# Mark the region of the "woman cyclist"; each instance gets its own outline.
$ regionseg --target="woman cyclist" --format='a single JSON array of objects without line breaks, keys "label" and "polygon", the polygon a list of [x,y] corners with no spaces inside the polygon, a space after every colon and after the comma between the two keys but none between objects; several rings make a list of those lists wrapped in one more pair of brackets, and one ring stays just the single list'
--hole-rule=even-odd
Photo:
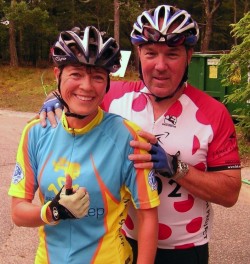
[{"label": "woman cyclist", "polygon": [[[29,123],[24,129],[18,149],[17,160],[9,192],[12,197],[12,217],[15,224],[19,226],[32,227],[39,227],[39,244],[35,260],[36,264],[92,263],[99,264],[132,263],[133,259],[132,250],[120,229],[126,218],[128,208],[131,203],[137,209],[140,228],[138,239],[138,254],[137,263],[150,264],[154,262],[157,240],[157,208],[159,200],[154,172],[146,169],[136,169],[127,157],[131,154],[145,153],[128,146],[131,140],[143,141],[137,134],[139,127],[117,115],[105,113],[99,106],[109,88],[109,73],[114,72],[120,68],[120,53],[119,46],[113,38],[105,38],[94,26],[88,26],[82,31],[78,28],[61,32],[51,51],[52,58],[55,64],[54,72],[58,85],[57,97],[64,106],[64,111],[58,126],[53,129],[49,124],[45,129],[41,127],[38,120]],[[41,204],[37,205],[32,202],[37,191]]]}]

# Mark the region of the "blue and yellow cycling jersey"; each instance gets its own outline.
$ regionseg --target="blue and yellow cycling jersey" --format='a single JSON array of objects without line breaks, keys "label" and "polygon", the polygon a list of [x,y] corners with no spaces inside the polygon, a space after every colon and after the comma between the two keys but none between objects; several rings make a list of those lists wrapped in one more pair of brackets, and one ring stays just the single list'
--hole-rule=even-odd
[{"label": "blue and yellow cycling jersey", "polygon": [[143,140],[135,134],[139,128],[134,124],[116,115],[106,113],[99,109],[96,118],[84,128],[72,130],[68,127],[64,114],[57,128],[53,128],[48,124],[45,129],[40,126],[39,121],[35,121],[27,125],[24,129],[17,153],[17,162],[9,191],[9,195],[20,198],[33,199],[37,189],[42,204],[53,199],[65,183],[65,175],[69,173],[72,178],[74,188],[81,186],[86,187],[90,197],[90,206],[87,216],[81,219],[61,220],[58,225],[52,226],[45,225],[39,228],[39,246],[37,251],[35,263],[40,264],[62,264],[67,263],[74,264],[103,263],[116,264],[132,263],[132,253],[130,247],[121,231],[121,227],[127,217],[127,209],[131,201],[136,209],[148,209],[159,205],[159,199],[153,171],[135,169],[132,162],[128,160],[128,155],[137,152],[129,144],[131,139]]}]

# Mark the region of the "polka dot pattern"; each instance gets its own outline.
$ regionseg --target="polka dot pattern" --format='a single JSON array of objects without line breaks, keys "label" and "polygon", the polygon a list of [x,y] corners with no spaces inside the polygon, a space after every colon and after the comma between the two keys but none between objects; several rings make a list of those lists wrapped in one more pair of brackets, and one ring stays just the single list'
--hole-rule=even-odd
[{"label": "polka dot pattern", "polygon": [[174,207],[177,212],[179,212],[183,213],[188,211],[191,210],[194,204],[194,199],[192,195],[188,194],[188,198],[189,199],[178,202],[174,202]]},{"label": "polka dot pattern", "polygon": [[195,167],[195,168],[199,170],[204,171],[206,170],[206,164],[205,164],[202,162],[199,163],[193,166]]},{"label": "polka dot pattern", "polygon": [[[168,153],[174,154],[180,151],[180,159],[184,160],[199,170],[205,171],[207,167],[206,161],[207,159],[209,140],[213,139],[214,131],[204,108],[205,102],[208,98],[201,98],[200,93],[188,86],[184,94],[161,116],[155,121],[152,104],[148,103],[147,90],[139,92],[125,93],[123,100],[114,100],[111,108],[114,112],[122,115],[126,118],[139,124],[144,130],[149,131],[157,136],[158,140]],[[156,179],[159,187],[158,191],[161,201],[159,213],[159,221],[158,246],[161,248],[177,248],[181,249],[193,247],[196,242],[208,242],[208,238],[211,233],[211,228],[212,214],[208,215],[206,212],[210,210],[211,205],[206,202],[201,200],[190,193],[177,182],[163,177],[159,175]],[[125,223],[124,228],[129,237],[135,237],[138,229],[138,225],[136,217],[136,210],[130,210],[128,218]],[[204,234],[204,223],[207,222],[206,237]],[[123,109],[120,113],[118,109]],[[130,106],[132,105],[132,111]]]},{"label": "polka dot pattern", "polygon": [[133,230],[134,228],[134,224],[130,216],[128,215],[126,219],[125,224],[126,225],[128,229]]},{"label": "polka dot pattern", "polygon": [[195,246],[193,243],[189,243],[191,244],[186,244],[174,247],[176,248],[174,249],[184,249],[191,248]]},{"label": "polka dot pattern", "polygon": [[147,103],[147,99],[145,95],[141,94],[138,97],[133,100],[132,106],[132,110],[136,112],[140,112],[144,110],[146,107]]},{"label": "polka dot pattern", "polygon": [[200,230],[202,222],[202,217],[198,217],[190,221],[190,223],[186,226],[187,232],[192,233],[194,233]]},{"label": "polka dot pattern", "polygon": [[159,229],[158,238],[159,240],[163,240],[167,239],[171,236],[172,232],[171,228],[168,226],[164,224],[160,223],[159,224]]},{"label": "polka dot pattern", "polygon": [[193,142],[192,155],[194,155],[200,147],[200,143],[198,137],[195,135],[194,134]]},{"label": "polka dot pattern", "polygon": [[165,115],[166,117],[166,114],[176,116],[174,117],[179,117],[182,113],[183,109],[182,105],[180,101],[178,101],[173,105],[171,106]]},{"label": "polka dot pattern", "polygon": [[209,125],[209,121],[208,119],[199,108],[196,113],[196,120],[200,123],[204,125]]}]

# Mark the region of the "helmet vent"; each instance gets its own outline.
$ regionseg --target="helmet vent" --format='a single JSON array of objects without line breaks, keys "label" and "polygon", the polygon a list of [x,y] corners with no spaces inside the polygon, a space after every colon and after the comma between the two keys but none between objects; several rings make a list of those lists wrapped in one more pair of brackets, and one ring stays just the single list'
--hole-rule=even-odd
[{"label": "helmet vent", "polygon": [[120,68],[120,50],[119,46],[113,38],[109,38],[107,37],[93,26],[89,26],[82,30],[80,28],[76,27],[69,31],[65,31],[60,33],[58,40],[54,45],[52,52],[52,57],[55,64],[59,67],[66,65],[73,64],[82,64],[88,66],[96,66],[101,67],[105,69],[109,72],[114,72]]}]

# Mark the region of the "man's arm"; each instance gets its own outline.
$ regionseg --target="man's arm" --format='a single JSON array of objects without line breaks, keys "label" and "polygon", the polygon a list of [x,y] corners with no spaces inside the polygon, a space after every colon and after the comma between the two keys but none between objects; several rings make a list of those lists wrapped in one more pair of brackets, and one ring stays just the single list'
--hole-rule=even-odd
[{"label": "man's arm", "polygon": [[[209,171],[204,172],[199,170],[194,167],[189,165],[189,172],[182,178],[177,179],[176,182],[177,182],[191,193],[201,199],[214,203],[227,207],[233,206],[237,201],[239,194],[241,186],[241,170],[239,169],[225,170],[209,172]],[[129,159],[133,161],[136,168],[145,168],[150,169],[154,168],[154,163],[152,160],[151,153],[145,154],[133,154],[129,155]],[[140,131],[140,136],[144,137],[148,142],[131,141],[130,145],[135,148],[143,149],[147,151],[151,150],[152,146],[157,140],[153,135],[149,133],[144,131]]]},{"label": "man's arm", "polygon": [[214,172],[204,172],[197,169],[189,165],[189,171],[186,176],[177,180],[177,182],[191,193],[196,196],[204,200],[221,205],[227,207],[231,207],[237,202],[241,186],[241,170],[239,169],[218,171]]},{"label": "man's arm", "polygon": [[157,247],[158,235],[158,217],[157,208],[153,208],[151,209],[141,209],[137,210],[138,224],[139,229],[138,230],[138,253],[137,264],[150,264],[154,263],[155,256]]}]

